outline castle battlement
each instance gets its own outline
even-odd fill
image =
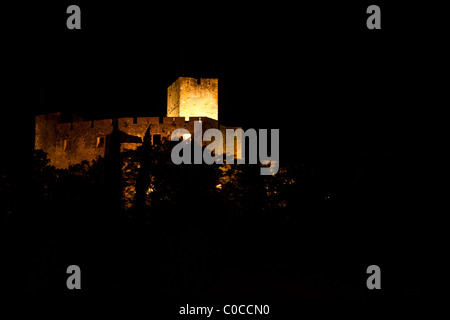
[[[118,130],[124,133],[124,139],[121,143],[121,150],[136,149],[141,143],[148,128],[152,144],[159,144],[163,138],[169,139],[173,131],[180,128],[186,129],[193,135],[195,121],[202,121],[202,131],[212,128],[219,128],[218,119],[218,79],[180,77],[168,88],[167,107],[167,117],[128,117],[118,118]],[[74,164],[80,163],[84,160],[91,161],[101,156],[105,156],[106,146],[113,128],[113,119],[85,120],[77,115],[58,112],[35,116],[35,149],[41,149],[48,154],[50,164],[58,168],[66,168]]]
[[[208,117],[212,119],[218,120],[218,79],[214,78],[200,78],[200,79],[185,77],[180,77],[168,88],[167,95],[167,117],[197,117],[201,116]]]

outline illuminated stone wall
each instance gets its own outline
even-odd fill
[[[207,117],[218,121],[218,79],[208,78],[202,78],[198,80],[194,78],[184,77],[180,77],[168,88],[167,105],[167,117]]]
[[[178,78],[172,85],[168,87],[167,92],[167,117],[180,117],[180,79],[182,78]]]
[[[194,121],[201,121],[203,132],[210,128],[219,128],[218,121],[218,79],[198,79],[180,76],[168,89],[167,96],[167,117],[152,117],[122,118],[118,119],[118,126],[119,130],[129,135],[143,139],[146,131],[149,126],[153,144],[154,135],[160,135],[161,139],[169,139],[174,130],[180,128],[187,129],[193,137],[194,131]],[[35,149],[41,149],[48,154],[50,164],[58,168],[67,168],[71,165],[80,164],[83,160],[92,161],[100,156],[105,157],[105,148],[112,130],[112,119],[107,119],[90,121],[86,121],[75,115],[68,117],[62,113],[53,113],[45,115],[36,116],[35,121],[36,128]],[[136,149],[141,143],[122,141],[121,146],[121,151],[128,149]]]
[[[61,123],[61,113],[54,113],[50,114],[35,116],[35,149],[41,149],[48,154],[49,163],[57,168],[67,168],[71,165],[79,164],[84,160],[91,161],[99,157],[105,157],[105,147],[113,128],[111,119],[88,121],[83,121],[80,117],[75,117],[72,122]],[[118,129],[126,134],[138,137],[143,140],[146,130],[150,127],[150,132],[153,141],[154,135],[160,135],[162,139],[170,139],[171,134],[175,129],[182,128],[187,129],[193,137],[194,131],[194,121],[202,121],[202,131],[212,128],[218,128],[218,121],[206,118],[192,117],[187,121],[182,117],[138,117],[136,118],[118,118]],[[130,149],[135,149],[142,143],[133,143],[125,142],[121,144],[121,152]]]
[[[112,119],[89,121],[84,121],[79,118],[74,118],[73,122],[60,123],[61,112],[52,114],[36,116],[35,120],[36,126],[35,145],[35,149],[41,149],[48,154],[48,158],[51,164],[57,168],[66,168],[72,165],[80,163],[84,160],[91,161],[100,156],[104,156],[105,152],[106,137],[112,132]]]

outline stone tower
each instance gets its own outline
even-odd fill
[[[167,97],[167,117],[184,117],[188,119],[190,117],[208,117],[215,120],[218,120],[218,79],[210,78],[204,78],[198,79],[187,77],[180,77],[168,88]]]

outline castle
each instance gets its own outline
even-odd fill
[[[140,117],[118,118],[117,123],[120,136],[121,151],[135,149],[141,144],[148,128],[152,144],[159,144],[164,139],[170,139],[172,132],[180,128],[186,129],[193,135],[195,121],[202,121],[202,132],[212,128],[220,129],[224,133],[226,129],[235,127],[226,127],[218,124],[218,79],[210,78],[197,79],[188,77],[180,77],[167,89],[167,117]],[[35,116],[35,150],[40,149],[46,153],[51,165],[57,168],[67,168],[72,165],[78,164],[85,160],[89,162],[99,157],[104,157],[113,127],[113,119],[106,119],[86,121],[80,117],[74,114],[67,117],[62,113],[51,113]]]

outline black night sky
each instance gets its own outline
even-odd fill
[[[110,2],[100,5],[79,2],[84,8],[82,29],[74,33],[66,28],[65,3],[45,4],[24,12],[23,20],[32,21],[34,28],[16,26],[21,38],[10,35],[11,73],[14,90],[9,104],[33,104],[33,113],[75,111],[89,118],[138,115],[164,116],[166,109],[166,89],[178,76],[218,77],[220,82],[219,115],[222,124],[258,128],[283,128],[284,140],[294,139],[306,144],[341,144],[364,149],[375,143],[392,149],[405,142],[402,136],[405,132],[415,131],[412,123],[423,116],[410,107],[410,103],[429,103],[430,96],[423,86],[428,85],[434,71],[439,67],[438,60],[442,47],[437,33],[428,33],[429,28],[438,27],[439,19],[429,22],[427,28],[409,23],[409,18],[417,13],[415,7],[381,3],[387,8],[383,14],[383,28],[376,33],[366,29],[365,3],[306,3],[298,7],[286,3],[277,5],[233,5],[220,2],[206,4],[202,2],[148,6]],[[423,16],[430,16],[432,9],[422,8]],[[17,108],[7,109],[14,115]]]
[[[348,173],[363,169],[367,181],[364,200],[377,202],[367,214],[376,220],[373,225],[369,217],[352,219],[355,229],[371,232],[382,239],[368,241],[370,249],[381,243],[383,250],[389,246],[382,234],[412,237],[411,246],[418,248],[424,245],[419,238],[429,238],[437,221],[443,222],[436,199],[440,197],[435,178],[440,175],[438,158],[444,147],[440,142],[443,132],[441,111],[447,104],[439,96],[444,93],[443,71],[444,39],[441,35],[443,20],[438,18],[439,8],[425,3],[416,7],[410,2],[374,1],[382,9],[382,30],[367,30],[366,25],[368,1],[230,3],[225,1],[199,2],[106,2],[79,1],[72,3],[64,2],[27,5],[15,5],[3,14],[11,17],[7,24],[4,67],[6,79],[2,86],[6,93],[2,103],[2,172],[14,174],[23,192],[30,181],[34,115],[49,112],[75,112],[90,120],[120,116],[165,116],[167,87],[180,76],[219,78],[219,120],[221,124],[249,128],[280,129],[280,160],[304,162],[323,167],[338,190],[345,193],[350,183]],[[403,284],[415,271],[399,276],[404,268],[386,259],[386,291],[397,286],[391,284],[397,277]],[[65,10],[69,4],[79,4],[82,14],[82,30],[67,30]],[[415,256],[426,272],[437,274],[444,270],[423,262],[428,258]],[[24,267],[7,267],[8,273]],[[391,298],[397,295],[391,291],[384,295]],[[429,280],[434,289],[436,276]],[[376,257],[383,254],[374,249]]]

